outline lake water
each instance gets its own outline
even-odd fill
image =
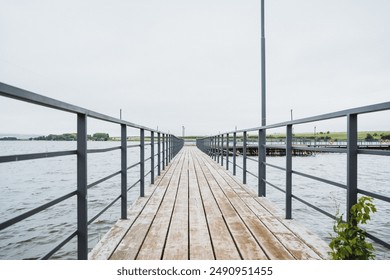
[[[63,157],[14,162],[0,164],[0,221],[4,221],[23,213],[49,201],[75,190],[76,186],[76,155]],[[63,202],[0,232],[0,259],[35,259],[44,255],[76,229],[76,196]],[[333,214],[339,209],[340,213],[345,212],[345,190],[302,177],[293,175],[293,193],[298,196]],[[310,157],[294,157],[292,169],[346,184],[346,154],[318,154]],[[390,158],[377,156],[359,155],[359,188],[390,196]],[[46,152],[76,149],[76,142],[24,141],[0,141],[0,155]],[[293,200],[293,218],[328,241],[333,227],[332,220],[297,201]],[[88,215],[91,219],[104,207],[120,194],[120,175],[88,190]],[[88,155],[88,183],[91,183],[120,170],[120,151],[116,150],[108,153]],[[374,214],[367,227],[370,232],[390,243],[390,204],[374,200],[379,212]],[[91,249],[120,217],[120,202],[118,202],[89,227],[89,246]],[[267,180],[282,188],[285,180],[283,171],[267,166]],[[58,252],[53,258],[76,259],[76,238]],[[284,210],[284,194],[267,185],[267,197]],[[119,146],[120,142],[88,142],[89,149]],[[128,149],[128,166],[139,161],[139,148]],[[139,179],[139,168],[133,168],[128,175],[129,186]],[[378,259],[390,259],[390,251],[376,245]],[[267,157],[267,162],[284,167],[286,157]],[[129,204],[139,196],[138,184],[129,194]],[[257,179],[248,174],[248,184],[256,189]],[[257,163],[248,160],[248,169],[256,174]],[[146,174],[150,169],[150,160],[146,165]],[[242,177],[242,171],[237,169],[238,177]],[[150,179],[148,175],[145,187],[149,185]],[[240,165],[241,157],[236,161]],[[149,157],[148,150],[145,157]]]

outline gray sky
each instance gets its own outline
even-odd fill
[[[119,118],[119,109],[123,108],[123,115],[126,120],[181,135],[181,126],[186,126],[186,135],[209,134],[260,125],[260,0],[79,0],[0,0],[0,81],[21,88]],[[289,120],[291,108],[295,119],[349,108],[390,101],[390,0],[266,0],[267,104],[267,124]],[[0,97],[0,133],[59,133],[75,131],[75,116],[24,104]],[[383,113],[361,119],[359,128],[363,130],[390,130],[389,113]],[[338,131],[346,129],[343,121],[313,124],[296,130],[311,131],[315,124],[318,131]],[[119,129],[103,126],[90,121],[90,132],[103,131],[119,134]]]

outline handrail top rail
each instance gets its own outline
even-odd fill
[[[154,129],[139,125],[103,114],[90,110],[68,103],[52,98],[29,91],[16,87],[0,82],[0,96],[2,96],[17,100],[42,106],[63,111],[76,114],[84,114],[89,117],[100,120],[114,123],[121,124],[134,128],[139,129],[143,129],[148,131],[153,132],[164,134],[171,134]]]
[[[308,123],[317,121],[321,121],[343,117],[350,115],[359,114],[364,114],[382,111],[390,110],[390,102],[382,102],[384,103],[379,103],[371,105],[353,108],[351,109],[343,110],[310,117],[283,122],[269,125],[251,128],[231,131],[217,134],[200,138],[198,139],[204,139],[224,134],[242,133],[245,132],[270,129],[288,126],[293,125]]]

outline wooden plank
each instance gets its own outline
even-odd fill
[[[178,164],[174,173],[173,174],[163,201],[158,211],[149,231],[146,236],[141,248],[138,254],[137,259],[142,260],[158,260],[162,259],[166,237],[167,235],[176,196],[180,177],[180,171],[182,168],[184,158],[183,155]]]
[[[165,260],[188,260],[189,256],[189,252],[188,227],[188,157],[184,155],[184,161],[180,176],[179,184],[174,208],[167,238],[164,251],[163,258]],[[185,149],[183,152],[184,153],[188,152]]]
[[[279,240],[294,257],[295,258],[300,260],[321,259],[321,257],[317,254],[301,240],[294,235],[290,230],[277,219],[273,218],[264,217],[263,220],[264,224],[272,231]]]
[[[139,197],[133,204],[129,209],[127,214],[128,218],[127,220],[119,220],[103,237],[94,247],[89,254],[89,259],[98,260],[105,260],[109,259],[118,245],[124,237],[133,223],[147,203],[158,185],[169,179],[170,173],[167,172],[172,168],[172,163],[162,171],[161,175],[156,178],[155,183],[145,190],[145,197]]]
[[[190,247],[189,251],[191,260],[209,260],[214,259],[214,255],[212,246],[210,238],[210,233],[208,229],[207,222],[204,209],[199,186],[195,171],[193,156],[190,152],[189,161],[189,217],[190,233],[189,231],[190,242],[189,240]]]
[[[221,189],[218,183],[212,175],[211,172],[212,168],[207,162],[203,162],[205,166],[201,167],[213,193],[230,231],[235,241],[237,247],[243,259],[267,259],[266,255],[252,235],[237,213],[234,208],[230,203]]]
[[[133,224],[112,255],[110,259],[117,260],[124,260],[128,259],[131,260],[135,259],[147,233],[152,223],[156,213],[159,207],[164,196],[173,173],[177,166],[174,168],[170,168],[168,172],[167,171],[167,176],[162,179],[160,183],[156,188],[155,192],[148,202],[146,206]]]
[[[323,259],[329,259],[330,257],[328,253],[330,252],[330,249],[327,243],[323,240],[317,235],[313,233],[303,226],[296,221],[294,220],[288,220],[284,219],[280,221],[287,227],[299,238],[317,254]]]
[[[260,221],[256,215],[240,196],[238,195],[236,191],[244,195],[248,198],[249,194],[238,185],[236,181],[229,180],[229,176],[226,171],[220,168],[213,169],[209,164],[206,164],[209,168],[212,174],[217,181],[224,188],[221,188],[232,205],[238,213],[245,224],[266,254],[268,258],[280,260],[294,259],[293,257],[266,226]],[[231,185],[232,183],[235,188],[233,189]],[[268,217],[271,216],[269,213]]]
[[[219,174],[234,190],[238,194],[240,194],[240,198],[254,211],[259,218],[264,216],[269,217],[273,214],[270,213],[275,213],[275,219],[279,220],[283,224],[304,243],[314,251],[318,255],[323,259],[327,259],[329,249],[326,243],[316,235],[312,233],[305,228],[301,226],[295,221],[291,220],[287,220],[282,218],[283,212],[268,200],[269,199],[263,198],[253,197],[254,193],[254,191],[246,186],[245,188],[238,181],[233,179],[232,175],[228,174],[224,169],[220,168],[216,168],[216,170]],[[230,195],[227,191],[225,192],[236,209],[240,212],[241,207],[237,207],[234,202],[235,200],[231,198],[231,192]],[[251,193],[252,197],[248,197],[245,193]],[[247,214],[241,211],[241,215]]]
[[[218,260],[234,260],[241,259],[240,255],[232,237],[219,209],[214,198],[205,176],[200,166],[200,163],[195,155],[194,160],[195,171],[197,178],[200,192],[201,196],[203,202],[211,240],[215,257]]]

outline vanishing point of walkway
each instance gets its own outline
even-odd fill
[[[139,198],[128,211],[128,219],[118,221],[90,253],[89,259],[170,260],[207,260],[216,259],[220,260],[259,259],[327,259],[327,245],[319,238],[292,220],[284,220],[280,211],[265,198],[259,198],[246,186],[242,184],[227,171],[195,147],[185,146],[156,181],[143,198]]]

